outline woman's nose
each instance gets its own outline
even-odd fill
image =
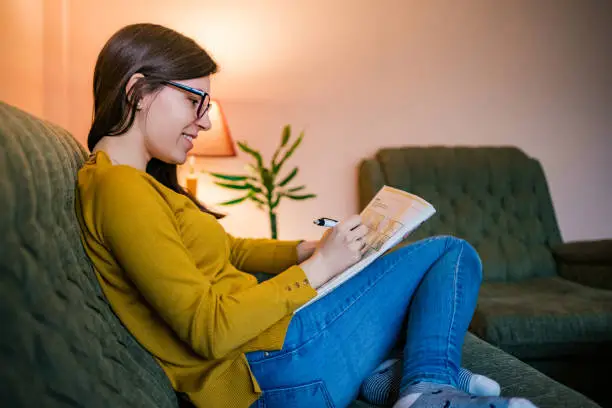
[[[205,131],[209,130],[211,127],[211,122],[208,113],[206,113],[199,119],[196,122],[199,128]]]

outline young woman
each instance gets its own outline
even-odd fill
[[[399,388],[395,408],[441,407],[533,407],[527,400],[470,395],[459,381],[462,342],[475,307],[481,276],[481,263],[473,247],[453,237],[434,237],[398,249],[384,256],[329,295],[293,315],[293,311],[315,296],[319,286],[361,258],[364,248],[363,238],[367,229],[357,215],[345,219],[316,242],[236,238],[225,232],[218,222],[219,215],[209,211],[177,183],[176,165],[184,162],[195,138],[211,126],[207,116],[210,98],[210,77],[216,70],[216,63],[192,40],[163,26],[140,24],[125,27],[112,36],[101,51],[94,72],[95,113],[87,144],[93,154],[78,174],[78,212],[84,243],[106,297],[128,330],[156,358],[177,391],[197,407],[344,407],[357,397],[362,384],[394,349],[403,351],[395,371]],[[274,273],[272,278],[258,283],[253,272]],[[376,379],[386,371],[380,366]]]

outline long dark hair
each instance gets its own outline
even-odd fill
[[[217,72],[217,66],[213,59],[193,40],[169,28],[159,25],[146,23],[129,25],[116,32],[105,44],[98,57],[94,72],[94,119],[88,135],[88,147],[91,152],[103,136],[118,136],[124,134],[132,125],[135,119],[137,102],[145,95],[159,89],[165,80],[183,80],[208,76]],[[147,165],[146,172],[168,188],[191,199],[200,209],[220,219],[223,215],[210,211],[191,194],[179,184],[177,176],[177,165],[164,162],[154,158]],[[137,80],[126,95],[126,87],[130,78],[137,73],[143,74],[143,78]]]

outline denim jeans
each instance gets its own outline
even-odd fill
[[[358,274],[321,299],[296,313],[291,320],[282,349],[277,351],[254,351],[246,354],[253,373],[263,391],[262,396],[251,406],[258,408],[346,407],[357,397],[361,382],[395,349],[402,348],[404,355],[401,388],[422,381],[456,385],[464,337],[475,308],[482,275],[482,266],[476,251],[467,242],[453,237],[438,236],[401,247],[379,258]]]

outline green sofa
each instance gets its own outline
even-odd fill
[[[0,102],[0,280],[0,359],[0,400],[3,406],[14,408],[54,407],[120,408],[124,407],[175,408],[180,404],[167,378],[156,362],[131,336],[112,312],[101,291],[81,244],[75,213],[75,179],[77,171],[86,158],[86,152],[69,133],[59,127],[36,118],[18,109]],[[591,408],[599,405],[472,335],[467,335],[465,346],[465,366],[500,380],[504,394],[529,397],[541,407],[570,408]],[[368,407],[363,402],[355,401],[353,407]]]
[[[561,238],[544,172],[539,162],[515,147],[469,147],[425,146],[380,149],[373,158],[364,159],[359,166],[359,192],[361,209],[365,206],[382,185],[386,184],[421,196],[437,207],[437,214],[418,229],[409,239],[414,240],[437,234],[450,234],[466,239],[474,245],[482,257],[484,279],[477,308],[470,329],[477,336],[526,362],[552,377],[606,404],[611,404],[606,386],[610,377],[608,367],[612,367],[612,240],[563,243]]]

